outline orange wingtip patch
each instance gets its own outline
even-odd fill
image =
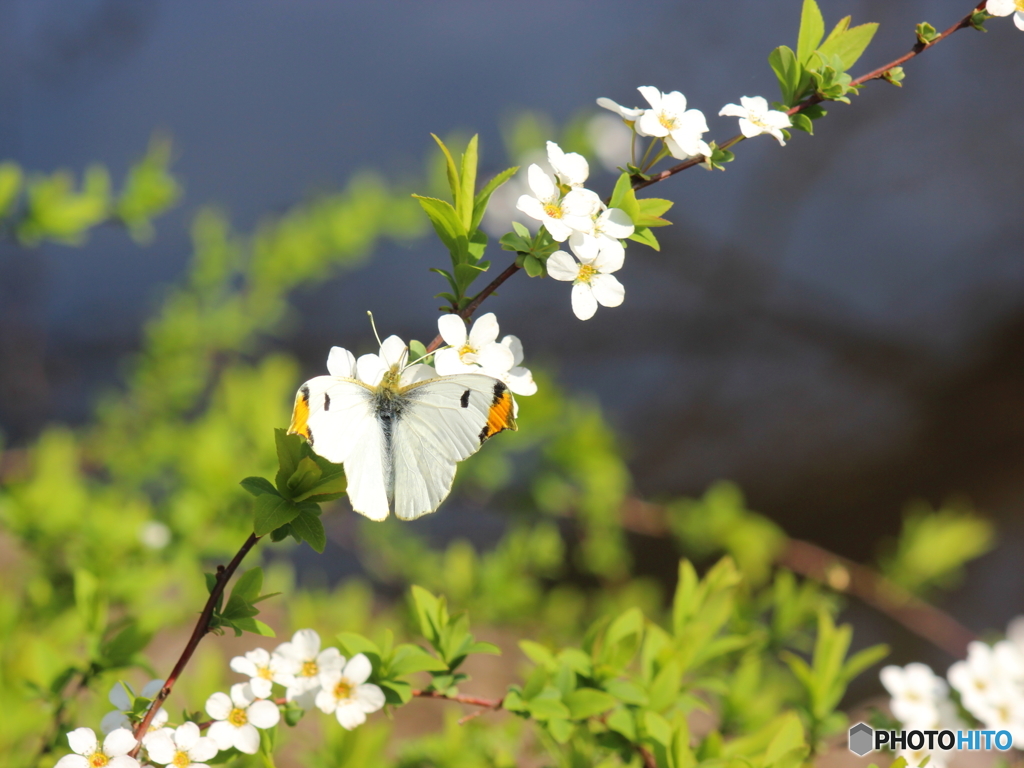
[[[311,431],[308,424],[308,420],[310,412],[308,400],[309,396],[308,390],[302,388],[296,395],[291,422],[288,431],[289,434],[300,434],[308,440],[312,438]]]
[[[485,440],[503,430],[518,430],[513,417],[513,411],[514,403],[511,393],[506,390],[496,397],[495,401],[489,410],[487,423],[481,433],[481,441]]]

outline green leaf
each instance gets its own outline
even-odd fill
[[[553,718],[547,722],[547,728],[553,739],[559,744],[566,744],[572,736],[574,729],[572,723],[565,719],[557,718]]]
[[[614,708],[617,704],[616,698],[606,692],[591,688],[579,688],[564,696],[564,702],[570,712],[572,719],[580,720],[592,717]]]
[[[852,16],[847,15],[840,20],[832,30],[824,42],[825,45],[833,42],[844,33],[845,33],[849,26]],[[817,49],[820,50],[821,46]]]
[[[264,494],[257,497],[254,504],[254,522],[253,531],[258,536],[263,536],[293,521],[300,513],[300,507],[292,501],[276,495]]]
[[[425,345],[419,341],[414,339],[409,341],[409,357],[410,361],[422,360],[427,354]]]
[[[661,217],[675,204],[671,201],[657,198],[643,198],[637,200],[639,210],[638,225],[647,227],[658,226],[666,226],[671,223]]]
[[[317,484],[320,479],[322,472],[316,462],[311,457],[304,457],[300,461],[295,471],[288,479],[286,484],[290,492],[289,496],[295,500]]]
[[[526,254],[523,258],[522,266],[528,276],[532,278],[542,276],[545,271],[544,265],[532,254]]]
[[[439,639],[439,630],[443,623],[441,613],[442,608],[439,599],[425,589],[413,584],[410,591],[421,632],[434,646]]]
[[[410,684],[404,681],[392,680],[382,680],[377,684],[383,689],[387,704],[399,705],[408,703],[412,698],[412,688]]]
[[[452,194],[452,201],[457,204],[458,202],[461,190],[461,185],[457,166],[449,150],[438,136],[432,133],[430,134],[438,145],[445,156],[447,177]]]
[[[347,632],[341,632],[336,635],[337,641],[346,655],[353,656],[359,653],[363,653],[368,655],[372,654],[379,658],[381,657],[381,650],[377,644],[364,636],[357,633]]]
[[[521,237],[528,241],[532,240],[532,235],[527,227],[518,221],[513,221],[512,224],[513,230]]]
[[[268,480],[262,477],[249,477],[241,481],[240,485],[253,496],[258,496],[265,494],[279,495],[273,484]]]
[[[413,197],[417,199],[423,209],[427,214],[437,234],[451,254],[454,265],[465,263],[469,257],[468,242],[468,234],[452,205],[442,200],[413,194]]]
[[[789,117],[794,128],[801,130],[813,135],[813,125],[811,119],[805,115],[800,113],[795,113]]]
[[[301,507],[300,514],[289,521],[291,525],[293,535],[306,542],[318,553],[322,554],[326,545],[326,532],[318,514],[313,512],[305,502]]]
[[[471,644],[465,652],[466,655],[472,654],[501,655],[501,651],[499,647],[491,643],[480,641],[478,641]]]
[[[771,67],[775,73],[779,83],[783,102],[791,107],[795,101],[802,74],[802,68],[794,52],[786,46],[780,46],[772,51],[768,60]]]
[[[605,682],[603,686],[605,691],[624,703],[628,704],[643,705],[647,705],[649,700],[646,692],[636,684],[629,681],[613,679]]]
[[[529,712],[533,718],[543,721],[555,718],[562,719],[566,719],[570,718],[570,711],[559,699],[545,696],[531,699],[527,704]]]
[[[622,173],[617,180],[609,202],[609,207],[614,208],[621,208],[623,200],[628,192],[632,191],[632,182],[629,173]]]
[[[851,680],[867,669],[883,659],[889,654],[889,647],[884,644],[880,644],[862,650],[856,653],[847,660],[843,668],[843,676],[847,681]]]
[[[668,722],[660,714],[650,711],[645,711],[643,715],[644,729],[648,738],[652,739],[666,748],[671,745],[672,735],[672,729]]]
[[[243,573],[236,581],[231,592],[232,597],[237,596],[250,602],[254,601],[259,597],[262,586],[263,578],[263,573],[261,567],[256,567]]]
[[[621,708],[614,711],[605,721],[608,728],[620,734],[631,742],[636,742],[636,727],[634,719],[630,711],[625,708]]]
[[[841,59],[844,71],[849,70],[861,56],[873,38],[879,25],[875,23],[867,23],[846,30],[836,37],[831,37],[819,49],[820,54],[825,57],[837,56]]]
[[[110,640],[103,644],[101,651],[103,658],[109,662],[109,667],[125,666],[131,663],[135,654],[144,649],[148,645],[153,633],[140,629],[137,623],[133,621],[128,624]]]
[[[292,477],[303,457],[303,447],[308,445],[304,437],[296,434],[289,434],[283,429],[275,429],[275,440],[279,466],[275,481],[279,494],[283,497],[290,497],[290,492],[287,485],[288,479]]]
[[[494,176],[482,189],[476,196],[473,206],[473,215],[469,231],[476,231],[484,215],[491,196],[495,191],[509,180],[519,170],[519,166],[513,166],[502,171]],[[517,222],[513,222],[513,227],[519,232],[518,227],[526,228]],[[522,235],[529,238],[529,233],[527,229]]]
[[[804,0],[798,37],[797,56],[799,63],[806,64],[821,42],[825,31],[824,21],[820,10],[815,0]]]
[[[462,157],[460,183],[461,190],[456,199],[456,210],[466,232],[472,232],[474,228],[472,224],[474,216],[474,198],[478,161],[478,135],[474,135],[470,140]]]
[[[399,677],[409,674],[422,671],[436,671],[440,672],[447,671],[448,667],[443,661],[435,657],[419,646],[412,644],[402,644],[397,647],[388,667],[389,676]]]
[[[629,239],[647,245],[657,251],[660,251],[660,244],[655,236],[648,227],[637,227]]]
[[[554,670],[558,666],[554,654],[546,647],[536,642],[524,639],[518,642],[519,647],[526,656],[537,665],[541,666],[550,671]]]
[[[932,42],[939,34],[935,28],[928,22],[922,22],[916,25],[915,33],[919,43],[926,45]]]
[[[233,619],[231,623],[236,629],[267,637],[277,637],[273,629],[264,623],[252,617],[244,617],[246,618]]]

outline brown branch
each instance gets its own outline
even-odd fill
[[[429,698],[447,700],[479,707],[486,709],[496,710],[501,708],[503,703],[503,698],[499,699],[489,699],[459,694],[451,696],[445,694],[438,691],[428,691],[417,689],[412,690],[412,697]]]
[[[972,12],[928,43],[918,42],[909,52],[874,70],[851,81],[850,86],[861,86],[872,80],[883,79],[890,70],[905,63],[960,29],[970,26],[973,14],[985,8],[987,0],[982,0]],[[633,185],[634,190],[642,189],[704,162],[707,158],[697,155]],[[793,115],[823,101],[817,93],[786,111],[788,115]],[[737,135],[720,145],[720,149],[727,149],[745,138],[741,135]]]
[[[227,566],[218,566],[215,584],[186,645],[182,653],[163,686],[154,699],[145,716],[136,727],[134,733],[138,743],[129,755],[136,756],[141,746],[142,735],[146,734],[152,720],[156,713],[170,694],[174,685],[193,655],[200,642],[210,629],[210,621],[219,598],[223,595],[226,585],[245,557],[261,537],[251,534]]]
[[[521,268],[514,262],[500,274],[483,289],[474,298],[464,309],[456,313],[465,320],[469,320],[474,312],[485,299],[489,296],[503,283]],[[438,334],[425,349],[427,353],[433,352],[443,344],[443,338]]]
[[[824,585],[835,591],[854,596],[892,619],[911,632],[958,658],[965,658],[967,644],[978,637],[947,613],[919,598],[868,566],[856,563],[810,542],[789,538],[782,552],[775,559],[776,564]],[[632,498],[626,501],[621,511],[623,527],[632,532],[650,536],[666,536],[669,531],[664,507]]]
[[[656,760],[653,754],[647,748],[640,744],[636,744],[635,746],[638,753],[641,757],[645,768],[658,768]]]

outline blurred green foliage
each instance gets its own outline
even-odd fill
[[[92,424],[76,431],[54,424],[24,449],[7,449],[0,491],[0,712],[0,751],[10,766],[51,766],[65,750],[68,729],[97,725],[113,682],[166,674],[207,595],[203,571],[231,556],[258,523],[284,537],[314,501],[326,505],[319,534],[298,535],[332,557],[354,557],[365,575],[333,586],[297,585],[288,542],[263,542],[217,610],[215,627],[283,636],[310,626],[349,653],[366,652],[391,705],[408,703],[415,687],[451,696],[471,689],[479,655],[503,651],[503,709],[460,725],[450,708],[439,732],[417,736],[378,717],[353,733],[300,721],[301,739],[281,729],[281,765],[513,766],[525,759],[566,766],[636,765],[648,758],[671,768],[797,768],[847,724],[840,705],[850,679],[882,658],[881,646],[849,655],[853,629],[835,622],[843,602],[833,593],[776,565],[787,538],[775,523],[748,508],[734,485],[715,484],[701,500],[670,499],[661,507],[674,545],[682,559],[675,585],[635,574],[636,545],[622,521],[632,482],[623,448],[593,398],[568,392],[538,370],[539,394],[520,400],[520,432],[501,436],[459,470],[456,492],[468,503],[501,511],[505,533],[488,549],[460,537],[440,548],[409,523],[355,520],[338,497],[344,481],[281,433],[300,376],[294,357],[264,350],[289,327],[291,294],[360,266],[381,240],[419,238],[428,227],[416,199],[373,174],[361,174],[336,194],[320,196],[262,224],[251,237],[236,233],[223,213],[206,209],[194,220],[192,264],[147,325],[122,389],[102,397]],[[79,192],[64,174],[24,181],[16,165],[0,164],[0,204],[9,232],[27,245],[47,239],[79,243],[90,226],[115,219],[146,238],[152,217],[176,199],[179,187],[167,173],[168,144],[156,141],[115,200],[104,170],[91,170]],[[992,540],[988,525],[966,511],[915,512],[884,562],[889,577],[915,592],[943,585]],[[227,658],[263,641],[247,635],[245,645],[206,639],[172,696],[170,711],[195,710],[210,693],[229,685]],[[459,192],[451,211],[480,220]],[[587,152],[582,129],[573,150]],[[469,615],[486,639],[470,633]]]

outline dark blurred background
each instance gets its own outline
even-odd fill
[[[1024,205],[1024,36],[1006,20],[994,20],[987,35],[965,30],[908,65],[904,88],[872,83],[851,107],[835,104],[812,138],[798,133],[785,149],[766,137],[743,143],[726,174],[694,169],[651,190],[676,202],[660,253],[634,247],[621,274],[627,302],[582,324],[572,316],[565,285],[515,280],[489,303],[506,331],[521,336],[530,362],[554,369],[568,386],[595,393],[628,443],[640,495],[698,494],[719,477],[742,485],[752,508],[769,514],[790,532],[860,560],[871,557],[880,535],[896,533],[906,503],[965,497],[1000,522],[1000,546],[975,564],[944,606],[972,629],[999,628],[1024,606]],[[641,102],[636,85],[682,90],[706,116],[718,140],[735,134],[735,119],[716,117],[721,106],[744,95],[778,96],[766,56],[776,44],[795,44],[799,1],[728,3],[646,0],[543,3],[230,1],[0,0],[0,155],[38,172],[104,162],[118,178],[158,128],[173,137],[186,202],[160,221],[154,245],[141,249],[117,231],[99,231],[84,248],[0,246],[0,426],[9,444],[25,444],[47,421],[84,422],[99,391],[114,385],[165,285],[181,276],[190,251],[188,225],[200,206],[219,204],[241,231],[319,190],[340,188],[352,173],[370,166],[397,180],[421,177],[433,133],[480,132],[485,177],[506,165],[500,129],[521,109],[536,110],[562,124],[604,95],[630,106]],[[373,309],[382,332],[430,338],[441,280],[425,271],[446,257],[426,238],[408,246],[386,246],[363,270],[303,296],[293,344],[309,373],[318,372],[332,343],[370,351],[364,310]],[[882,24],[855,75],[908,51],[919,20],[945,29],[968,9],[964,2],[820,1],[829,28],[842,15]],[[893,661],[924,657],[943,667],[949,660],[905,638]],[[892,641],[904,636],[877,617],[868,632]],[[614,178],[595,164],[592,187],[607,193]]]

